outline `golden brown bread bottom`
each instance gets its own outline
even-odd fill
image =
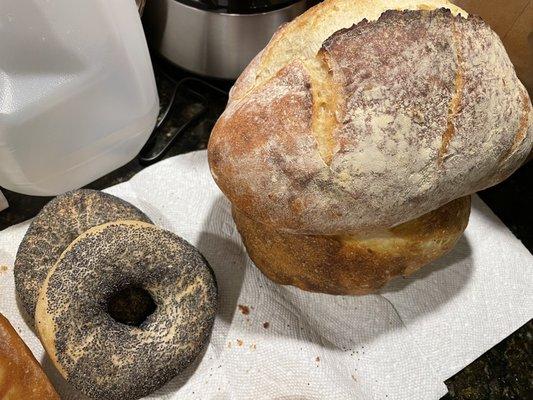
[[[374,292],[396,276],[409,275],[452,249],[467,226],[470,210],[470,196],[465,196],[449,203],[416,219],[407,222],[369,237],[342,236],[298,235],[281,232],[252,220],[233,207],[233,217],[252,261],[268,278],[279,284],[292,285],[304,290],[339,295],[360,295]]]
[[[49,381],[39,364],[29,349],[18,335],[7,319],[0,314],[0,399],[5,400],[61,400]]]

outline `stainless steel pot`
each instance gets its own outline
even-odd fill
[[[282,8],[267,12],[255,14],[232,14],[199,9],[182,3],[178,0],[148,0],[146,6],[144,19],[148,39],[153,49],[178,66],[195,73],[206,76],[228,79],[235,79],[259,51],[266,45],[277,28],[282,24],[291,20],[306,10],[308,1],[301,0]]]

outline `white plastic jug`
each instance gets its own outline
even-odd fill
[[[136,156],[146,141],[156,122],[159,106],[153,71],[135,0],[0,0],[0,187],[28,195],[55,195],[84,185],[125,164]]]

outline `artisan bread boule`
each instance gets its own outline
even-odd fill
[[[254,59],[233,88],[227,108],[215,126],[209,144],[209,160],[214,179],[234,207],[238,226],[252,255],[258,253],[257,241],[246,240],[245,217],[256,223],[254,228],[286,235],[304,235],[305,239],[286,236],[287,241],[311,240],[311,236],[336,236],[371,237],[394,227],[419,218],[460,198],[495,184],[506,178],[524,161],[531,149],[533,137],[533,111],[527,92],[519,80],[499,38],[480,18],[472,16],[446,1],[414,1],[326,0],[279,30],[264,50]],[[465,206],[450,221],[438,221],[435,227],[464,226]],[[272,271],[276,259],[274,250],[270,263],[256,257],[256,265],[268,275],[281,282]],[[316,253],[300,255],[302,269],[316,265]],[[332,278],[324,276],[323,282],[313,286],[311,290],[331,292]],[[339,293],[355,293],[366,291],[354,280]],[[436,252],[413,263],[419,267],[443,253]],[[389,261],[384,260],[373,268],[394,271]],[[296,282],[303,272],[295,269],[292,281]],[[369,285],[373,289],[385,282],[381,280]],[[354,259],[346,256],[345,266]]]

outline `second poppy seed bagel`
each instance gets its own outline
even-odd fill
[[[39,290],[49,271],[69,244],[80,235],[91,228],[105,223],[120,220],[136,220],[146,222],[151,222],[147,216],[134,206],[123,200],[109,194],[94,190],[83,189],[66,193],[57,197],[48,203],[31,223],[19,247],[14,267],[16,292],[29,316],[33,318]]]
[[[95,399],[138,399],[156,390],[188,366],[202,350],[211,332],[217,307],[217,289],[213,273],[203,256],[190,244],[172,233],[149,224],[135,221],[118,221],[93,228],[76,239],[65,251],[49,273],[41,289],[35,316],[37,330],[43,345],[55,366],[67,381],[86,395]],[[112,316],[111,307],[116,296],[131,289],[144,290],[155,306],[138,324],[132,325],[120,322]]]

